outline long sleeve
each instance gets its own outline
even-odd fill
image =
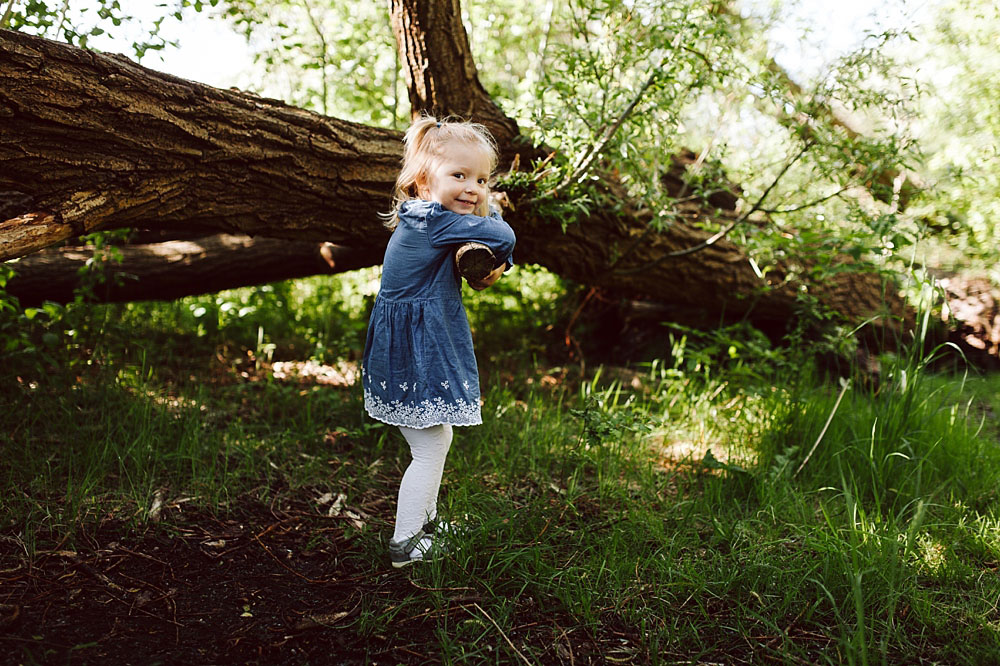
[[[461,215],[447,210],[435,203],[430,208],[426,217],[427,230],[430,243],[433,247],[441,247],[473,241],[485,244],[493,251],[495,255],[509,266],[513,265],[512,253],[517,239],[512,229],[496,211],[486,218],[470,214]]]

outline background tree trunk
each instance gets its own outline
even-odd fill
[[[705,327],[747,319],[776,337],[784,333],[798,306],[800,283],[786,283],[781,269],[762,279],[741,248],[723,239],[695,253],[672,257],[668,256],[703,244],[710,235],[693,225],[709,219],[725,223],[734,219],[739,189],[679,207],[680,220],[665,233],[650,233],[651,213],[632,206],[625,190],[612,175],[604,174],[600,187],[617,206],[598,206],[589,216],[566,226],[564,235],[559,236],[552,219],[527,202],[538,196],[538,192],[511,193],[515,208],[504,215],[518,233],[517,256],[540,263],[561,276],[632,297],[650,297],[668,304],[675,320],[694,326]],[[503,114],[482,87],[461,17],[459,0],[392,0],[392,22],[415,116],[424,110],[437,115],[457,113],[487,125],[511,155],[526,147],[514,121]],[[820,302],[856,321],[880,314],[908,312],[897,291],[875,274],[841,273],[827,285],[809,285]],[[688,150],[674,156],[671,169],[662,177],[671,195],[680,198],[686,189],[684,171],[696,156]],[[549,151],[537,148],[522,151],[519,159],[525,164]],[[879,317],[874,326],[896,329],[899,322]]]
[[[363,250],[323,243],[219,234],[205,237],[146,244],[127,245],[116,248],[121,254],[121,262],[109,262],[104,270],[97,272],[101,282],[92,286],[92,297],[99,302],[117,302],[141,300],[168,300],[227,289],[325,273],[337,273],[380,264],[384,253],[378,248]],[[36,306],[47,300],[64,303],[74,300],[74,291],[81,286],[80,271],[96,251],[92,245],[43,250],[22,259],[15,265],[16,275],[8,283],[6,289],[25,307]]]
[[[424,112],[440,117],[455,115],[484,124],[491,131],[501,150],[503,162],[507,163],[519,149],[526,152],[524,164],[528,164],[531,156],[541,155],[521,138],[517,123],[502,112],[481,84],[462,21],[460,0],[391,0],[391,16],[399,57],[408,89],[412,112],[415,117]]]

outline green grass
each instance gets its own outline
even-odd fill
[[[910,467],[887,466],[866,433],[878,417],[891,420],[895,396],[858,397],[827,432],[829,446],[818,450],[801,478],[774,473],[773,460],[762,457],[743,472],[738,465],[677,465],[665,471],[658,466],[647,436],[620,437],[620,424],[604,437],[587,439],[585,413],[574,422],[554,404],[506,414],[503,433],[491,433],[452,456],[451,512],[494,516],[481,537],[431,574],[430,586],[446,588],[478,580],[490,597],[527,597],[593,631],[613,617],[640,631],[635,648],[653,662],[673,645],[676,657],[724,661],[753,650],[776,657],[810,662],[889,663],[923,660],[965,663],[1000,657],[995,601],[1000,591],[995,575],[998,541],[983,539],[995,527],[996,445],[979,438],[941,395],[943,385],[923,393],[911,425],[890,430],[908,450]],[[758,408],[775,416],[758,421],[759,437],[810,442],[829,411],[832,399],[792,400],[782,391],[768,395]],[[623,410],[637,422],[661,407],[654,397],[603,411],[598,418],[616,419]],[[900,487],[880,487],[877,481],[892,483],[898,476]],[[607,405],[617,388],[603,392]]]
[[[642,663],[773,661],[781,663],[988,663],[1000,660],[1000,532],[998,420],[1000,378],[933,375],[918,358],[889,361],[878,390],[854,383],[836,408],[840,387],[808,373],[714,366],[675,340],[661,359],[624,374],[602,369],[572,382],[531,359],[542,352],[539,344],[517,356],[502,341],[529,338],[530,316],[504,325],[484,317],[477,325],[487,354],[484,426],[458,429],[446,472],[440,512],[477,526],[447,558],[410,571],[409,592],[368,596],[350,628],[361,641],[389,633],[402,617],[431,621],[443,663],[532,663],[591,644],[609,659]],[[98,362],[57,365],[24,360],[4,367],[0,512],[6,518],[3,533],[31,552],[73,540],[78,526],[114,515],[140,530],[157,489],[166,487],[220,513],[243,495],[265,500],[301,489],[392,497],[406,459],[399,433],[364,418],[357,390],[282,383],[255,372],[261,346],[254,333],[227,346],[226,329],[165,331],[196,311],[183,301],[158,312],[159,343],[137,330],[103,332]],[[356,534],[374,570],[383,566],[389,513]],[[293,354],[279,339],[276,354]]]

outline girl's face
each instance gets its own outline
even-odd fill
[[[483,150],[474,145],[456,141],[445,145],[441,156],[431,162],[429,169],[417,183],[419,195],[423,199],[440,203],[445,209],[460,214],[470,214],[487,201],[489,194],[487,183],[490,173],[490,160]]]

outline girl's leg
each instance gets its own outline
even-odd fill
[[[399,428],[410,447],[412,459],[404,474],[400,485],[393,541],[401,542],[416,534],[425,523],[436,518],[437,512],[436,503],[446,457],[452,441],[452,425],[439,425],[424,429]]]

